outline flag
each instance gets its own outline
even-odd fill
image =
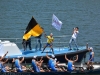
[[[53,13],[52,22],[52,26],[53,26],[58,30],[60,31],[62,24],[62,23]]]
[[[43,32],[43,28],[41,27],[40,26],[33,17],[32,18],[29,23],[27,27],[26,26],[26,30],[24,34],[23,39],[27,40],[32,36],[36,37],[40,36]]]

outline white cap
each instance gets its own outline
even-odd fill
[[[53,35],[53,33],[50,33],[50,35]]]
[[[17,58],[20,58],[22,56],[17,56]]]
[[[56,57],[52,54],[51,57],[54,58]]]
[[[91,48],[89,49],[93,51],[93,47],[89,47]]]
[[[38,56],[33,56],[33,58],[36,58]]]
[[[55,58],[55,61],[57,61],[57,58]]]

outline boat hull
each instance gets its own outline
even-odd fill
[[[74,73],[74,71],[70,73],[71,72],[27,72],[17,73],[19,72],[16,73],[12,72],[4,73],[0,73],[0,75],[92,75],[97,74],[95,75],[100,75],[100,69],[96,69],[98,70],[84,71],[86,72],[76,71]]]
[[[81,62],[84,57],[88,51],[89,50],[83,49],[85,50],[74,51],[76,52],[72,52],[66,53],[68,52],[57,54],[55,54],[55,56],[60,63],[65,63],[66,62],[65,58],[65,54],[67,54],[67,56],[70,60],[70,58],[76,56],[74,55],[78,55],[78,62],[77,60],[78,63]],[[25,57],[23,64],[24,63],[31,63],[33,57],[29,56],[31,57]],[[37,60],[39,60],[42,56],[44,61],[44,63],[46,63],[48,62],[48,59],[46,57],[46,52],[44,56],[43,56],[42,55],[37,57]],[[12,58],[9,58],[9,63],[11,63],[12,62]],[[50,56],[49,54],[48,56]]]

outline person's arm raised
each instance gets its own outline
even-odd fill
[[[2,63],[4,64],[8,61],[9,57]]]
[[[67,62],[69,60],[66,55],[65,53],[65,58]]]
[[[78,55],[76,55],[76,59],[74,61],[75,63],[78,59]]]
[[[42,56],[39,62],[43,61],[43,57]]]
[[[44,37],[48,38],[47,37],[47,36],[45,32],[44,33]]]
[[[49,60],[50,58],[50,56],[49,58],[48,53],[46,53],[46,56]]]
[[[21,64],[24,60],[24,56],[20,62]]]
[[[12,63],[15,62],[15,58],[13,58]]]
[[[8,50],[4,55],[3,58],[2,56],[0,60],[4,59],[4,57],[8,54]]]

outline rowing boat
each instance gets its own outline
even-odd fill
[[[14,72],[2,73],[0,71],[0,75],[100,75],[100,63],[96,62],[95,62],[93,66],[95,68],[88,70],[87,71],[86,64],[81,65],[83,64],[80,65],[82,66],[78,65],[75,65],[76,69],[76,70],[71,72],[67,71],[63,72],[27,72],[29,71],[25,72],[19,72],[21,73],[17,72],[18,73]],[[82,69],[84,70],[81,70]]]
[[[1,56],[8,51],[8,53],[6,57],[7,59],[9,55],[9,62],[10,64],[13,58],[17,58],[18,56],[23,57],[25,58],[24,62],[29,63],[31,62],[31,59],[34,58],[32,57],[36,55],[39,60],[42,56],[44,61],[46,64],[47,62],[48,61],[46,57],[46,55],[47,51],[49,56],[52,55],[52,50],[51,52],[50,48],[45,48],[47,49],[43,52],[45,53],[40,53],[42,52],[38,50],[37,52],[35,49],[29,50],[24,51],[23,49],[19,49],[19,48],[16,43],[8,41],[1,41],[0,44],[0,54]],[[64,57],[64,56],[66,53],[68,58],[73,57],[76,55],[80,56],[79,57],[77,62],[81,62],[83,58],[86,54],[88,51],[86,47],[87,46],[82,46],[78,48],[80,49],[78,50],[74,49],[70,50],[69,49],[68,47],[59,47],[61,48],[54,47],[54,53],[56,54],[54,54],[58,61],[60,61],[62,63],[66,62],[65,58]]]

